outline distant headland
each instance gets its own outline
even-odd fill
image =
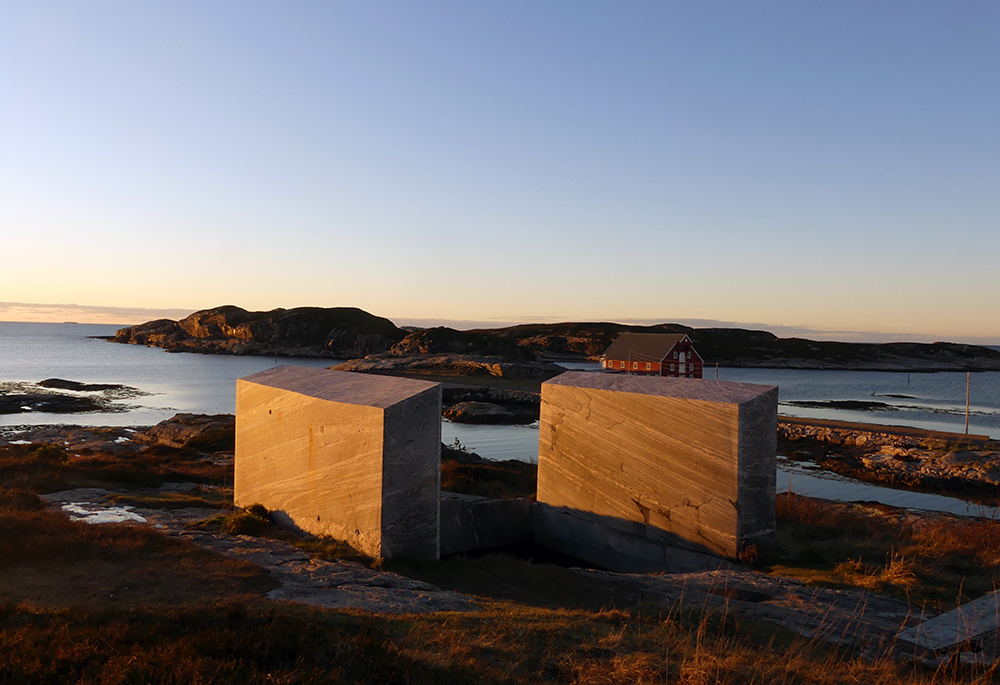
[[[953,343],[848,343],[777,337],[768,331],[733,328],[697,328],[671,323],[645,326],[600,322],[525,324],[501,328],[460,331],[443,327],[422,329],[400,328],[391,321],[354,307],[278,309],[254,313],[231,304],[196,312],[180,320],[160,319],[118,330],[109,340],[120,343],[156,346],[171,352],[350,359],[350,369],[386,372],[416,368],[441,368],[464,363],[474,374],[477,363],[484,374],[532,377],[551,375],[553,361],[597,359],[621,332],[687,333],[708,366],[763,368],[862,370],[925,372],[936,371],[1000,371],[1000,351],[981,346]],[[489,366],[506,364],[507,373]]]

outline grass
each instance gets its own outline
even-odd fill
[[[182,607],[114,608],[91,612],[37,609],[17,604],[0,604],[0,677],[6,683],[190,683],[227,682],[250,683],[583,683],[907,683],[994,682],[992,670],[947,667],[931,671],[885,661],[869,663],[848,653],[778,631],[761,631],[724,612],[686,611],[668,607],[608,608],[596,611],[526,607],[511,603],[485,603],[482,613],[393,616],[319,610],[301,606],[253,601]]]
[[[830,587],[852,587],[868,589],[946,610],[991,591],[1000,584],[1000,521],[986,518],[963,518],[946,515],[909,515],[893,508],[835,503],[784,493],[777,498],[777,547],[760,564],[772,573]]]
[[[274,582],[257,567],[206,552],[186,543],[144,527],[112,524],[94,526],[72,521],[58,512],[38,508],[23,498],[22,506],[0,505],[0,602],[16,602],[27,608],[96,610],[108,607],[197,604],[223,597],[256,597],[275,586]]]
[[[462,459],[462,455],[454,450],[449,450],[451,457],[442,457],[442,474],[441,489],[445,491],[500,499],[528,497],[533,499],[536,491],[537,473],[537,465],[514,460],[480,463]]]
[[[198,508],[211,508],[228,509],[232,508],[233,494],[231,488],[214,488],[196,487],[191,490],[182,492],[166,492],[125,494],[119,493],[109,495],[106,500],[118,505],[129,505],[137,507],[152,508],[174,509],[191,507]]]
[[[385,562],[386,569],[477,597],[479,612],[400,616],[326,610],[263,599],[276,582],[254,566],[207,552],[145,527],[123,524],[88,526],[43,508],[37,495],[68,483],[138,483],[135,469],[150,468],[154,480],[186,471],[218,486],[230,478],[185,454],[164,452],[120,458],[103,455],[66,460],[19,446],[0,450],[0,683],[328,683],[723,683],[996,683],[993,669],[946,665],[936,669],[886,660],[866,661],[857,654],[705,606],[683,607],[654,602],[629,586],[583,575],[547,560],[503,553],[453,557],[439,563]],[[779,499],[778,541],[774,549],[762,549],[757,562],[763,570],[839,587],[862,587],[952,607],[959,587],[967,599],[991,588],[1000,562],[1000,532],[995,521],[908,517],[888,509],[834,504],[783,494]],[[198,527],[288,539],[311,555],[376,563],[334,540],[303,537],[258,506],[221,513]],[[226,498],[229,491],[208,488],[148,498],[143,505],[173,506],[183,498]],[[471,475],[468,485],[488,478],[520,484],[520,469],[499,474],[455,469]]]
[[[122,487],[126,488],[157,487],[168,481],[183,481],[214,485],[232,483],[232,467],[203,460],[200,455],[173,448],[154,446],[124,457],[112,454],[99,453],[71,458],[60,446],[18,445],[0,446],[0,486],[45,493],[84,487]]]

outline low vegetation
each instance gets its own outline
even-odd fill
[[[211,501],[212,487],[231,483],[231,473],[191,454],[157,450],[122,458],[100,454],[70,459],[38,446],[0,447],[0,683],[307,683],[330,682],[389,683],[843,683],[995,683],[994,669],[950,664],[933,668],[887,660],[866,661],[858,654],[706,607],[686,609],[651,602],[623,585],[583,575],[534,552],[456,557],[436,564],[387,562],[388,569],[476,596],[480,612],[401,616],[326,610],[264,599],[276,583],[254,566],[213,554],[140,525],[87,526],[43,507],[39,494],[83,485],[133,489],[118,502],[146,496],[140,487],[169,480],[191,480],[207,487],[179,495]],[[864,587],[921,602],[954,603],[959,590],[966,599],[991,588],[1000,562],[1000,524],[994,521],[912,517],[884,508],[838,505],[781,495],[777,546],[759,550],[759,569],[838,587]],[[264,508],[228,509],[198,525],[200,529],[288,538],[313,555],[368,561],[339,542],[304,537],[274,521]],[[456,463],[452,486],[474,488],[487,481],[522,488],[525,476],[520,467],[507,475]],[[169,498],[141,500],[144,506],[173,506]]]
[[[1000,584],[1000,521],[988,518],[967,518],[944,515],[914,515],[886,506],[834,503],[783,493],[777,499],[778,527],[777,545],[770,555],[763,555],[763,566],[772,573],[830,587],[854,587],[868,589],[946,610],[991,591]]]

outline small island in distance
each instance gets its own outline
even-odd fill
[[[716,364],[727,367],[897,371],[911,372],[1000,370],[1000,351],[983,346],[945,342],[850,343],[778,337],[768,331],[733,328],[695,328],[671,322],[647,326],[600,322],[579,322],[524,324],[502,328],[461,331],[444,327],[420,329],[398,327],[390,320],[354,307],[278,309],[254,313],[231,304],[195,312],[179,321],[160,319],[120,329],[110,341],[160,347],[168,351],[213,354],[264,355],[351,360],[352,370],[386,372],[455,367],[464,374],[475,375],[479,364],[483,373],[535,379],[553,374],[552,361],[596,360],[621,332],[688,333],[708,367]],[[506,368],[488,368],[492,364],[505,364]]]

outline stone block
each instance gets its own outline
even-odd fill
[[[455,493],[441,492],[441,555],[506,547],[529,541],[531,537],[531,501],[527,499],[496,499]]]
[[[730,564],[717,556],[685,549],[682,539],[673,544],[660,539],[651,539],[646,536],[645,525],[637,523],[630,526],[623,526],[621,521],[564,507],[556,507],[536,502],[532,508],[532,527],[534,543],[607,570],[625,573],[686,573],[730,568]]]
[[[909,651],[905,646],[910,645],[929,652],[940,652],[954,650],[985,634],[997,631],[1000,626],[1000,591],[993,591],[973,601],[912,627],[903,630],[896,636],[904,651]]]
[[[341,539],[373,557],[439,559],[440,499],[441,388],[436,382],[283,365],[236,381],[236,439],[234,499],[238,507],[258,503],[278,512],[306,532]]]
[[[670,569],[670,548],[682,547],[698,553],[735,557],[752,541],[773,540],[775,521],[776,433],[778,391],[777,387],[708,380],[569,372],[542,384],[542,393],[537,500],[542,506],[535,520],[536,541],[552,545],[557,538],[572,539],[575,546],[597,550],[591,557],[619,556],[616,568],[641,570]]]

